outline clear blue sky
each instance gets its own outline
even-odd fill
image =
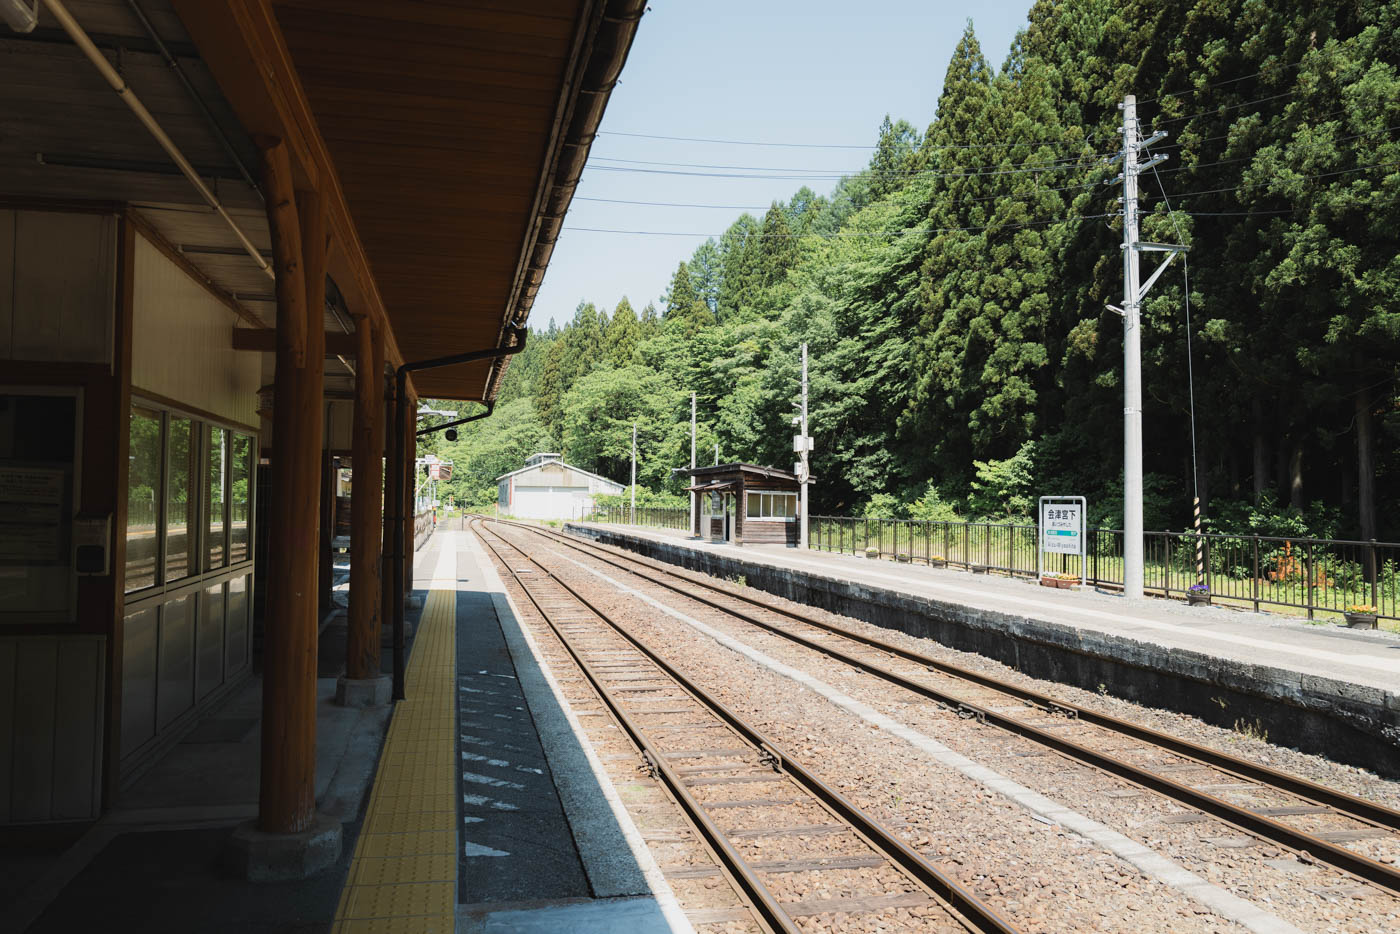
[[[827,195],[840,175],[858,170],[868,161],[883,115],[906,119],[922,131],[932,119],[947,64],[972,9],[974,26],[988,61],[998,69],[1029,9],[1030,0],[988,0],[975,6],[936,0],[656,0],[642,21],[620,83],[613,95],[529,321],[536,328],[567,321],[585,298],[610,312],[624,294],[638,311],[663,293],[678,262],[687,258],[705,237],[588,232],[577,228],[721,234],[741,210],[609,203],[598,199],[749,207],[758,217],[774,199],[786,199],[805,182],[790,178],[708,178],[675,173],[810,175],[809,187]],[[800,148],[685,142],[618,135],[623,133],[733,140],[839,145],[856,148]],[[738,169],[695,169],[625,163],[619,160],[746,167]],[[793,171],[751,172],[748,167]]]

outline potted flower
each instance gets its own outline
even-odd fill
[[[1187,590],[1188,603],[1192,606],[1209,605],[1211,598],[1211,593],[1209,587],[1203,583],[1198,583],[1190,586]]]
[[[873,546],[865,548],[865,556],[869,559],[876,559],[880,557],[880,548]]]
[[[941,555],[932,555],[928,561],[930,567],[939,568],[943,568],[947,567],[947,561],[945,557]]]
[[[896,562],[901,563],[910,563],[911,557],[909,553],[905,552],[900,552],[895,555]]]
[[[1377,622],[1378,609],[1375,605],[1363,604],[1348,605],[1344,612],[1346,624],[1349,628],[1364,629],[1378,629]]]
[[[1078,576],[1065,573],[1054,572],[1043,575],[1041,579],[1041,585],[1068,590],[1077,590],[1080,580]]]

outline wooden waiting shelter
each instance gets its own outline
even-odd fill
[[[464,0],[452,3],[284,0],[40,0],[33,23],[19,4],[0,23],[0,310],[0,824],[92,820],[110,808],[119,791],[261,667],[264,684],[259,832],[273,836],[333,832],[314,809],[318,610],[327,589],[334,457],[353,462],[351,595],[342,700],[385,701],[379,650],[382,626],[400,616],[412,575],[414,437],[437,427],[416,420],[420,395],[478,402],[489,415],[510,356],[524,345],[526,322],[594,137],[645,7],[644,0]]]
[[[699,498],[693,535],[714,542],[799,545],[799,506],[800,484],[796,475],[780,469],[741,463],[732,463],[688,469],[693,482],[687,489]]]

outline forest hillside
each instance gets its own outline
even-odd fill
[[[1170,158],[1143,179],[1143,239],[1189,244],[1189,326],[1181,263],[1160,278],[1143,309],[1146,528],[1184,528],[1195,485],[1218,528],[1400,539],[1400,1],[1257,0],[1039,2],[997,68],[969,25],[948,65],[936,113],[880,122],[869,167],[822,193],[803,187],[759,217],[746,213],[678,262],[667,293],[654,301],[591,295],[564,326],[533,331],[527,350],[510,363],[495,416],[465,427],[458,442],[427,442],[457,465],[449,493],[471,507],[495,502],[495,479],[536,450],[559,450],[570,463],[627,482],[632,422],[639,428],[639,485],[654,495],[681,490],[670,470],[689,462],[690,392],[698,394],[701,457],[789,466],[801,342],[811,345],[814,514],[934,517],[1026,515],[1038,494],[1086,494],[1096,523],[1121,522],[1122,320],[1104,307],[1122,300],[1120,186],[1113,185],[1122,95],[1136,93],[1144,133],[1163,128],[1171,135],[1152,149]]]

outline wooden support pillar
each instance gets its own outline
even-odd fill
[[[741,471],[739,480],[736,486],[734,511],[733,544],[742,545],[743,540],[746,505],[745,489]]]
[[[295,194],[288,152],[280,140],[263,143],[264,189],[272,238],[278,309],[271,503],[269,513],[269,546],[258,830],[269,833],[303,833],[315,823],[315,759],[317,648],[317,563],[320,517],[326,228],[324,202],[314,193]]]
[[[375,678],[380,675],[381,577],[381,547],[383,530],[382,457],[384,445],[384,343],[382,331],[374,327],[370,317],[362,315],[355,318],[357,350],[352,453],[354,475],[351,496],[351,565],[346,676],[354,681]]]

